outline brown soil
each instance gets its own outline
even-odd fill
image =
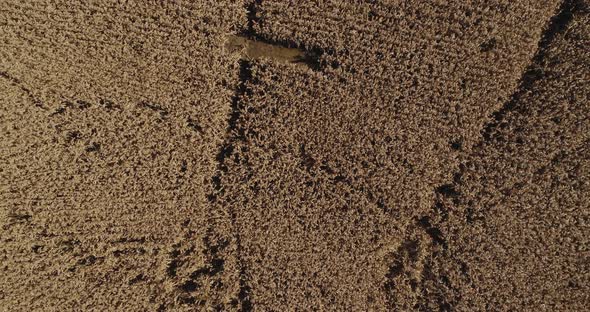
[[[590,214],[590,13],[588,1],[450,1],[446,3],[377,1],[195,1],[187,3],[151,1],[27,2],[7,0],[0,3],[0,285],[0,310],[268,311],[299,310],[454,311],[584,311],[590,304],[590,261],[588,221]]]

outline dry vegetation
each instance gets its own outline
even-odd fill
[[[248,310],[506,311],[515,310],[581,311],[590,305],[588,220],[590,216],[590,21],[587,1],[377,1],[154,1],[24,2],[8,0],[0,4],[0,310],[135,310],[139,311]]]

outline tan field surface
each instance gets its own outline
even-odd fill
[[[584,0],[315,1],[261,0],[128,1],[2,0],[0,4],[0,311],[590,311],[590,1]]]

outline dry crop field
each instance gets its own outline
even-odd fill
[[[264,0],[128,1],[2,0],[0,12],[0,311],[586,311],[590,306],[590,4],[587,0],[311,1]]]

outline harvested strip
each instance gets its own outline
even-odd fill
[[[244,53],[245,58],[252,60],[259,60],[264,58],[273,60],[280,63],[304,63],[307,58],[303,51],[295,48],[284,47],[280,45],[272,44],[249,38],[242,36],[233,35],[228,37],[228,40],[226,44],[227,49],[231,52],[240,52]]]
[[[0,142],[0,257],[3,263],[0,278],[0,306],[15,310],[123,310],[152,311],[169,309],[190,310],[213,307],[224,302],[225,286],[219,286],[225,267],[215,250],[222,243],[209,235],[211,224],[225,224],[222,220],[213,222],[206,196],[211,192],[210,179],[215,173],[215,156],[224,137],[233,94],[238,80],[238,56],[222,52],[226,33],[235,31],[246,18],[242,5],[227,1],[219,2],[184,4],[153,1],[132,1],[122,4],[106,1],[73,2],[69,1],[35,2],[3,1],[0,5],[2,46],[0,50]]]

